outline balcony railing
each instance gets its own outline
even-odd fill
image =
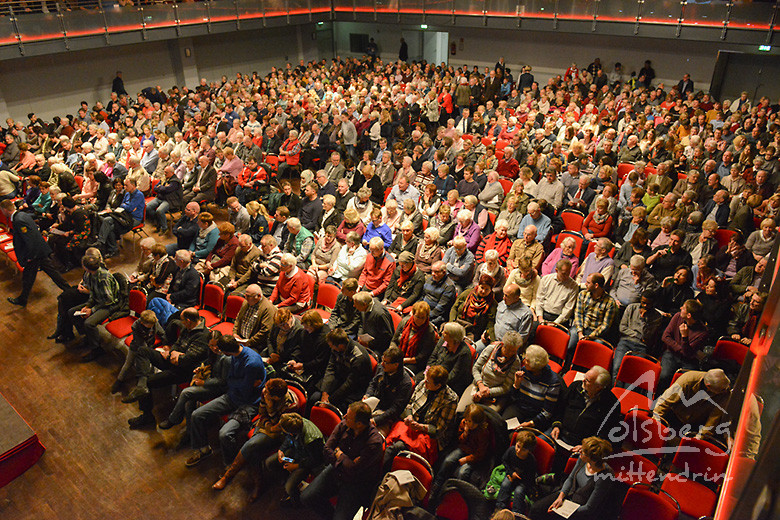
[[[592,23],[594,33],[598,24],[622,23],[635,25],[638,29],[641,24],[676,26],[679,30],[685,27],[703,27],[721,31],[721,39],[727,39],[728,30],[763,31],[767,36],[762,41],[771,43],[779,2],[769,2],[662,0],[211,0],[199,1],[101,0],[13,0],[0,3],[0,46],[19,45],[20,54],[24,54],[24,44],[64,39],[66,50],[70,39],[88,36],[104,36],[108,44],[112,35],[130,31],[145,31],[163,28],[175,28],[178,34],[182,27],[230,22],[240,29],[242,21],[257,20],[286,17],[287,23],[293,23],[292,18],[306,15],[309,20],[347,16],[353,19],[376,19],[393,15],[407,18],[446,17],[454,23],[456,19],[480,17],[486,21],[495,18],[516,19],[518,24],[525,20],[550,21],[552,31],[563,21]]]

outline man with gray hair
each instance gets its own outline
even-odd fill
[[[379,358],[389,345],[394,333],[392,318],[386,307],[369,293],[364,291],[354,294],[352,298],[355,308],[360,314],[360,323],[357,334],[357,341],[366,348],[373,351]]]
[[[467,247],[466,239],[463,236],[459,235],[453,238],[453,245],[445,253],[442,261],[445,263],[448,274],[452,280],[461,291],[471,284],[475,266],[475,259],[474,255]]]
[[[641,292],[641,297],[637,302],[631,303],[627,306],[620,321],[620,339],[615,348],[612,370],[612,376],[616,377],[624,356],[630,351],[640,355],[657,345],[663,331],[664,318],[655,307],[656,293],[651,290]]]
[[[285,253],[281,255],[281,268],[278,280],[270,298],[271,302],[280,309],[287,308],[292,312],[296,312],[305,308],[311,299],[311,295],[308,278],[304,271],[298,267],[296,257],[289,253]]]
[[[497,305],[495,324],[492,336],[487,329],[474,345],[479,355],[490,343],[504,337],[507,332],[513,331],[518,333],[522,336],[524,344],[528,341],[533,321],[533,314],[530,309],[521,299],[521,289],[516,283],[508,283],[503,290],[503,300]]]
[[[609,440],[608,435],[618,424],[622,417],[618,400],[611,391],[611,379],[608,370],[597,365],[587,371],[582,379],[573,382],[563,393],[561,397],[559,420],[552,423],[551,438],[556,441],[560,440],[576,448],[581,446],[583,439],[594,436]],[[571,452],[555,444],[556,452],[552,468],[552,472],[558,476],[562,474]]]
[[[361,290],[368,291],[374,296],[381,299],[390,283],[395,266],[395,261],[390,254],[385,251],[383,238],[377,236],[372,238],[369,243],[369,253],[366,257],[364,266],[359,278],[359,286]]]
[[[706,372],[691,370],[681,375],[658,399],[653,410],[653,417],[664,420],[674,432],[679,432],[686,426],[699,437],[706,434],[711,434],[723,438],[727,433],[724,427],[728,420],[724,418],[725,408],[731,394],[729,389],[730,381],[722,369],[712,369]]]
[[[629,262],[629,266],[621,268],[617,271],[616,276],[611,289],[610,294],[620,306],[624,308],[630,304],[638,302],[642,293],[651,290],[657,290],[658,284],[654,277],[646,268],[646,262],[644,256],[636,254],[632,256]]]

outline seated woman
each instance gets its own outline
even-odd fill
[[[601,518],[607,508],[607,503],[612,497],[611,490],[614,480],[611,476],[613,472],[604,460],[612,453],[612,446],[608,441],[597,437],[587,437],[583,442],[578,461],[559,491],[551,494],[535,502],[530,510],[529,515],[532,520],[557,520],[561,518],[555,511],[563,504],[564,500],[570,500],[580,505],[573,515],[568,518],[579,520],[585,520]]]
[[[427,275],[431,273],[431,268],[434,263],[441,260],[443,256],[443,251],[438,241],[439,237],[439,230],[434,227],[428,227],[423,234],[423,240],[419,241],[415,255],[415,262],[418,269]]]
[[[620,269],[629,269],[630,258],[635,255],[640,255],[647,259],[652,253],[652,249],[647,245],[648,239],[647,232],[643,227],[636,230],[630,240],[624,243],[616,253],[613,260],[616,271]]]
[[[314,277],[320,284],[325,283],[329,271],[334,265],[337,259],[342,246],[336,238],[336,227],[332,225],[326,227],[324,235],[317,243],[311,257],[312,263],[307,272]]]
[[[413,255],[417,251],[419,238],[414,233],[414,224],[410,221],[406,221],[401,224],[398,232],[393,239],[388,252],[393,258],[397,259],[400,254],[404,252],[408,252]]]
[[[198,224],[199,230],[189,249],[193,254],[193,261],[196,262],[203,260],[213,251],[219,238],[219,230],[214,222],[212,214],[207,212],[201,212],[198,216]]]
[[[752,232],[747,239],[746,243],[746,247],[753,255],[756,262],[771,252],[771,247],[777,235],[777,226],[774,219],[770,218],[766,218],[761,221],[760,229]]]
[[[467,406],[459,426],[458,437],[458,446],[447,455],[442,462],[437,472],[430,491],[431,497],[436,497],[445,481],[450,478],[455,478],[469,482],[474,469],[483,468],[490,460],[490,449],[491,445],[489,425],[486,413],[480,406],[472,403]]]
[[[366,227],[356,210],[348,207],[344,213],[344,219],[338,227],[337,229],[336,238],[342,243],[346,242],[347,236],[350,232],[355,232],[360,240],[366,231]]]
[[[249,201],[246,205],[246,209],[250,216],[250,223],[247,232],[252,238],[252,242],[257,245],[260,244],[262,237],[269,233],[270,226],[268,220],[270,217],[267,213],[267,211],[263,205],[256,201]]]
[[[623,220],[618,227],[615,234],[616,238],[616,242],[623,244],[630,241],[636,231],[640,228],[647,229],[647,225],[646,218],[647,214],[645,206],[637,206],[632,209],[631,214],[631,218]]]
[[[419,301],[412,306],[411,313],[400,322],[391,341],[390,346],[399,348],[402,352],[404,365],[410,368],[416,375],[425,369],[427,361],[437,342],[435,329],[429,320],[430,308],[426,302]]]
[[[61,210],[62,221],[52,225],[51,230],[58,230],[50,235],[49,243],[55,256],[66,272],[76,267],[86,247],[92,232],[92,221],[89,214],[84,207],[78,206],[75,200],[68,195],[61,200],[62,212]]]
[[[544,431],[549,425],[560,393],[561,381],[559,377],[549,366],[549,356],[543,348],[537,345],[528,345],[523,358],[523,370],[515,373],[513,385],[510,390],[510,403],[503,412],[502,417],[506,419],[515,418],[519,420],[521,428],[530,427]]]
[[[151,237],[146,237],[139,241],[140,254],[138,263],[135,269],[128,277],[129,282],[132,284],[137,284],[142,280],[144,281],[148,279],[151,271],[153,260],[151,252],[151,248],[157,243],[155,239]]]
[[[247,462],[255,480],[255,488],[250,498],[250,502],[255,499],[260,489],[259,475],[257,471],[270,450],[278,448],[282,444],[283,434],[280,421],[283,414],[295,411],[297,404],[295,396],[289,389],[284,379],[276,378],[267,381],[262,391],[262,396],[257,410],[234,412],[229,420],[242,424],[237,431],[241,432],[232,439],[220,438],[224,459],[230,462],[225,472],[212,487],[222,491]],[[252,436],[244,443],[238,439],[245,439],[244,432],[254,428]],[[256,411],[257,420],[252,420]]]
[[[224,277],[228,274],[232,260],[238,247],[238,238],[235,234],[235,227],[229,222],[222,222],[217,226],[218,232],[218,240],[212,251],[208,254],[204,260],[198,263],[195,267],[205,278],[208,281],[216,282]]]
[[[30,210],[32,211],[36,220],[42,217],[50,209],[52,202],[50,187],[50,184],[46,181],[40,181],[39,188],[40,193],[30,206]]]
[[[268,336],[266,346],[261,352],[265,364],[272,366],[275,372],[283,372],[291,361],[299,361],[304,330],[298,317],[292,314],[288,308],[283,308],[276,311],[273,321],[274,323]]]
[[[95,169],[92,165],[87,165],[84,170],[84,174],[81,191],[80,193],[73,196],[76,201],[82,204],[85,204],[94,202],[97,193],[98,183],[95,179]]]
[[[168,293],[169,286],[173,276],[178,270],[174,260],[168,256],[166,247],[162,244],[158,243],[154,243],[150,248],[151,261],[148,276],[140,275],[136,275],[135,282],[131,278],[130,282],[138,284],[142,288],[146,290],[148,295],[148,301],[155,297],[160,297],[164,298]]]
[[[501,266],[506,266],[507,261],[511,247],[513,242],[508,233],[509,226],[507,220],[497,220],[495,226],[495,232],[483,238],[478,247],[475,257],[477,263],[481,263],[484,261],[485,251],[494,250],[498,253],[498,261]]]
[[[650,246],[652,250],[656,250],[657,247],[668,246],[671,233],[674,229],[674,220],[670,217],[663,217],[661,220],[661,228],[654,233],[658,233],[653,237],[651,232],[651,238],[652,240]]]
[[[609,203],[604,199],[599,199],[596,204],[596,209],[588,214],[588,216],[584,219],[582,227],[582,232],[586,240],[590,241],[598,238],[611,236],[612,227],[612,217],[608,211]]]
[[[340,287],[342,282],[349,278],[358,278],[366,261],[367,253],[366,249],[361,246],[360,241],[360,235],[356,232],[352,231],[347,234],[345,244],[339,251],[335,263],[330,267],[326,281],[334,284]]]
[[[491,336],[496,317],[497,302],[493,292],[495,281],[490,275],[482,275],[477,284],[459,294],[454,306],[450,310],[449,321],[459,323],[465,327],[467,335],[478,340],[487,329]]]
[[[410,402],[402,415],[404,420],[397,422],[386,438],[385,467],[389,469],[394,458],[400,451],[409,450],[421,455],[433,465],[436,461],[440,450],[446,450],[450,437],[450,433],[455,425],[455,412],[458,396],[447,384],[449,373],[443,366],[435,365],[429,367],[425,372],[424,379],[415,386]]]
[[[438,242],[440,246],[446,246],[454,237],[456,227],[458,224],[456,220],[452,216],[450,207],[446,205],[442,205],[437,216],[430,221],[429,228],[433,227],[437,229],[439,233]]]
[[[537,296],[541,282],[541,278],[531,264],[531,261],[525,257],[521,257],[517,263],[518,267],[509,274],[503,288],[505,288],[513,284],[519,285],[520,290],[521,300],[534,314],[534,319],[536,319],[535,312]]]
[[[560,248],[555,248],[547,257],[542,264],[541,273],[542,276],[553,273],[558,261],[564,258],[570,261],[572,265],[570,276],[575,277],[579,264],[579,258],[574,253],[576,245],[576,241],[573,237],[569,236],[562,240]]]
[[[404,199],[403,206],[403,211],[395,229],[397,232],[404,223],[409,222],[413,224],[413,231],[416,236],[420,236],[422,233],[422,226],[423,216],[418,210],[413,199]]]
[[[472,367],[472,374],[474,381],[463,393],[458,404],[457,412],[461,412],[474,402],[490,406],[497,411],[502,412],[507,403],[509,390],[513,383],[515,374],[522,366],[518,353],[523,344],[523,338],[518,332],[510,331],[505,334],[501,341],[489,344],[481,353]]]
[[[398,208],[398,201],[395,199],[389,199],[381,209],[383,222],[392,230],[396,229],[403,213]]]
[[[728,283],[722,277],[710,277],[705,284],[703,290],[695,297],[702,304],[702,314],[706,319],[708,333],[711,344],[715,344],[720,337],[725,335],[731,310],[732,301]]]
[[[424,219],[428,220],[434,217],[437,213],[442,202],[438,194],[435,184],[431,183],[431,184],[426,185],[418,203],[418,209],[423,216]]]
[[[723,278],[723,273],[716,268],[714,255],[705,255],[700,258],[692,268],[692,288],[696,296],[704,290],[709,280],[715,278]]]
[[[404,313],[408,311],[423,295],[423,289],[425,282],[425,274],[417,268],[414,259],[414,255],[407,251],[401,253],[391,278],[389,286],[385,293],[383,302],[386,307]]]
[[[482,276],[486,275],[491,277],[494,282],[493,287],[493,291],[496,301],[500,301],[503,297],[503,288],[506,283],[508,272],[507,268],[499,264],[499,253],[495,250],[487,250],[484,255],[484,261],[477,266],[472,283],[476,285]]]

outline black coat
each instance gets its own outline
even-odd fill
[[[48,257],[52,252],[49,246],[41,234],[40,230],[34,220],[32,214],[16,211],[11,216],[13,235],[13,246],[19,263],[23,268],[31,261]]]

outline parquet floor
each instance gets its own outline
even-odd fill
[[[109,389],[121,365],[119,356],[105,355],[92,364],[79,362],[84,350],[78,347],[68,348],[45,339],[54,330],[57,287],[40,272],[27,308],[21,309],[6,302],[6,297],[18,295],[21,278],[6,265],[0,268],[0,391],[36,431],[47,450],[39,462],[24,474],[0,490],[0,520],[138,519],[193,520],[222,519],[279,519],[314,520],[318,517],[309,511],[284,509],[277,505],[284,491],[279,486],[271,487],[255,504],[246,504],[252,481],[244,470],[224,492],[213,491],[210,486],[222,472],[221,456],[217,453],[194,468],[186,468],[184,463],[190,452],[170,448],[178,441],[176,428],[165,432],[151,429],[137,431],[128,429],[127,419],[138,413],[137,406],[120,403],[121,394],[111,395]],[[121,255],[108,261],[109,268],[131,272],[137,260],[137,249],[127,235]],[[158,419],[172,403],[159,399]],[[74,285],[81,276],[79,269],[65,275]],[[211,446],[219,446],[215,436]]]

